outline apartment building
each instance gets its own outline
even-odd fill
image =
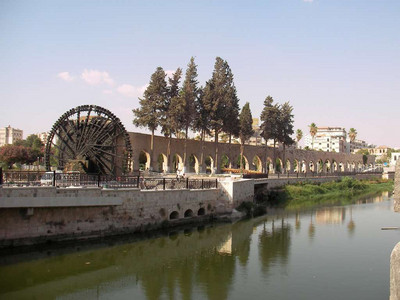
[[[11,126],[7,126],[9,127],[0,128],[0,146],[6,145],[9,144],[13,144],[15,141],[24,139],[23,138],[23,130],[12,128]]]

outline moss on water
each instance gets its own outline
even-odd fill
[[[293,185],[287,185],[282,189],[278,191],[269,191],[267,202],[273,206],[282,206],[289,209],[307,208],[311,206],[326,205],[342,205],[351,203],[357,198],[361,196],[372,195],[385,191],[393,191],[393,181],[383,180],[371,180],[361,181],[348,177],[344,177],[339,181],[317,184],[304,183]]]

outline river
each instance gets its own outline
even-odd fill
[[[400,241],[400,230],[381,230],[382,227],[400,226],[400,214],[393,213],[393,200],[386,192],[379,196],[361,199],[350,206],[319,208],[302,212],[283,212],[235,223],[186,229],[146,238],[127,237],[104,241],[77,243],[59,248],[52,247],[36,249],[27,252],[0,254],[0,299],[219,299],[389,299],[389,272],[390,254],[396,243]]]

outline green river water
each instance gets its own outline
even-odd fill
[[[320,208],[303,212],[283,212],[230,224],[199,227],[162,234],[148,238],[125,237],[111,240],[66,245],[61,248],[50,247],[17,253],[2,253],[0,260],[0,299],[219,299],[389,299],[389,272],[390,254],[396,243],[400,241],[400,230],[381,231],[381,227],[400,226],[400,214],[393,213],[393,199],[385,193],[379,196],[361,199],[351,206]]]

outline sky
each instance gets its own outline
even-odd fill
[[[94,104],[108,109],[120,118],[128,131],[147,132],[134,127],[132,110],[137,107],[152,73],[160,66],[170,74],[180,67],[185,71],[192,55],[198,67],[198,82],[202,86],[211,78],[216,56],[226,60],[232,69],[241,107],[248,101],[254,118],[260,116],[266,96],[271,95],[277,103],[290,102],[294,109],[294,127],[308,133],[310,125],[355,128],[359,138],[373,144],[400,148],[399,112],[400,106],[400,0],[328,0],[194,1],[187,0],[177,1],[35,1],[1,0],[0,5],[0,127],[10,126],[24,130],[24,139],[30,134],[49,131],[54,123],[64,112],[79,105]]]

